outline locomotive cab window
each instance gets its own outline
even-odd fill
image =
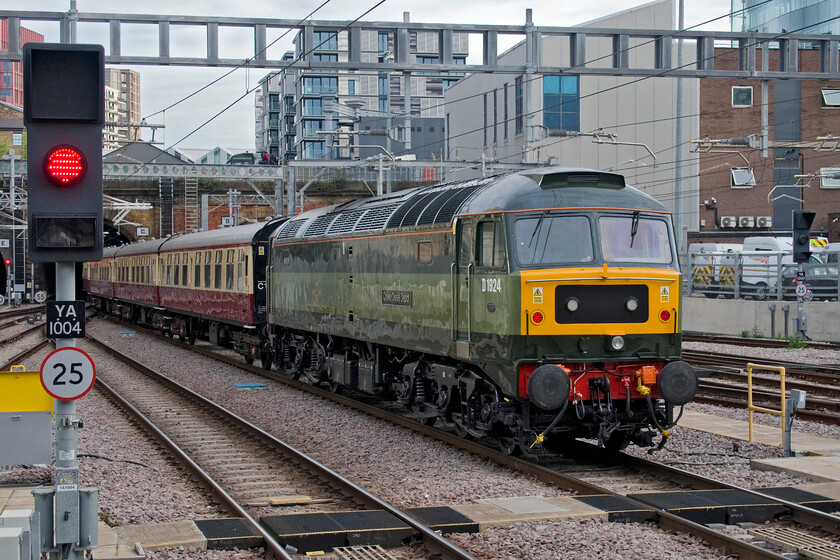
[[[673,260],[673,253],[668,224],[664,219],[641,217],[638,212],[631,215],[621,216],[601,216],[598,221],[599,233],[601,244],[601,251],[606,262],[633,262],[657,264],[670,264]]]
[[[588,263],[594,261],[594,249],[589,219],[584,216],[560,215],[550,216],[545,212],[540,215],[517,219],[514,225],[514,240],[516,247],[516,260],[524,266],[551,264]]]
[[[478,223],[477,234],[477,266],[487,268],[503,268],[505,265],[505,254],[504,241],[501,224],[494,221],[484,221]]]

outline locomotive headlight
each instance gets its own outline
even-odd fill
[[[625,342],[623,337],[619,335],[612,337],[610,344],[613,351],[619,351],[624,348]]]
[[[638,301],[635,297],[629,297],[625,302],[626,309],[631,312],[632,312],[638,309],[639,302]]]
[[[576,312],[579,307],[579,301],[577,298],[571,297],[566,300],[566,307],[569,312]]]

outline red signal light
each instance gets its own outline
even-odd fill
[[[53,149],[47,154],[44,164],[46,176],[50,181],[59,186],[70,186],[81,180],[85,173],[86,169],[86,162],[82,153],[77,149],[71,146],[60,146]]]
[[[9,266],[11,263],[11,259],[7,258],[6,257],[5,261],[4,261],[6,266]]]
[[[540,311],[534,311],[532,315],[531,314],[531,319],[534,324],[540,324],[544,321],[544,316],[542,312]]]
[[[660,320],[664,322],[666,322],[671,319],[671,314],[668,310],[664,309],[660,311]]]

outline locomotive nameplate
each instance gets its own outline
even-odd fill
[[[410,291],[388,290],[382,290],[382,304],[388,305],[408,307],[412,307],[413,301],[413,293]]]

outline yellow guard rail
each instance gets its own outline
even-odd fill
[[[782,448],[787,450],[785,438],[786,431],[784,426],[786,409],[785,374],[785,368],[767,365],[748,363],[747,366],[748,390],[748,411],[749,441],[753,442],[753,414],[755,411],[780,416],[782,419],[781,435],[782,439]],[[753,369],[779,372],[780,376],[781,410],[776,410],[753,405],[752,380],[752,373]]]

